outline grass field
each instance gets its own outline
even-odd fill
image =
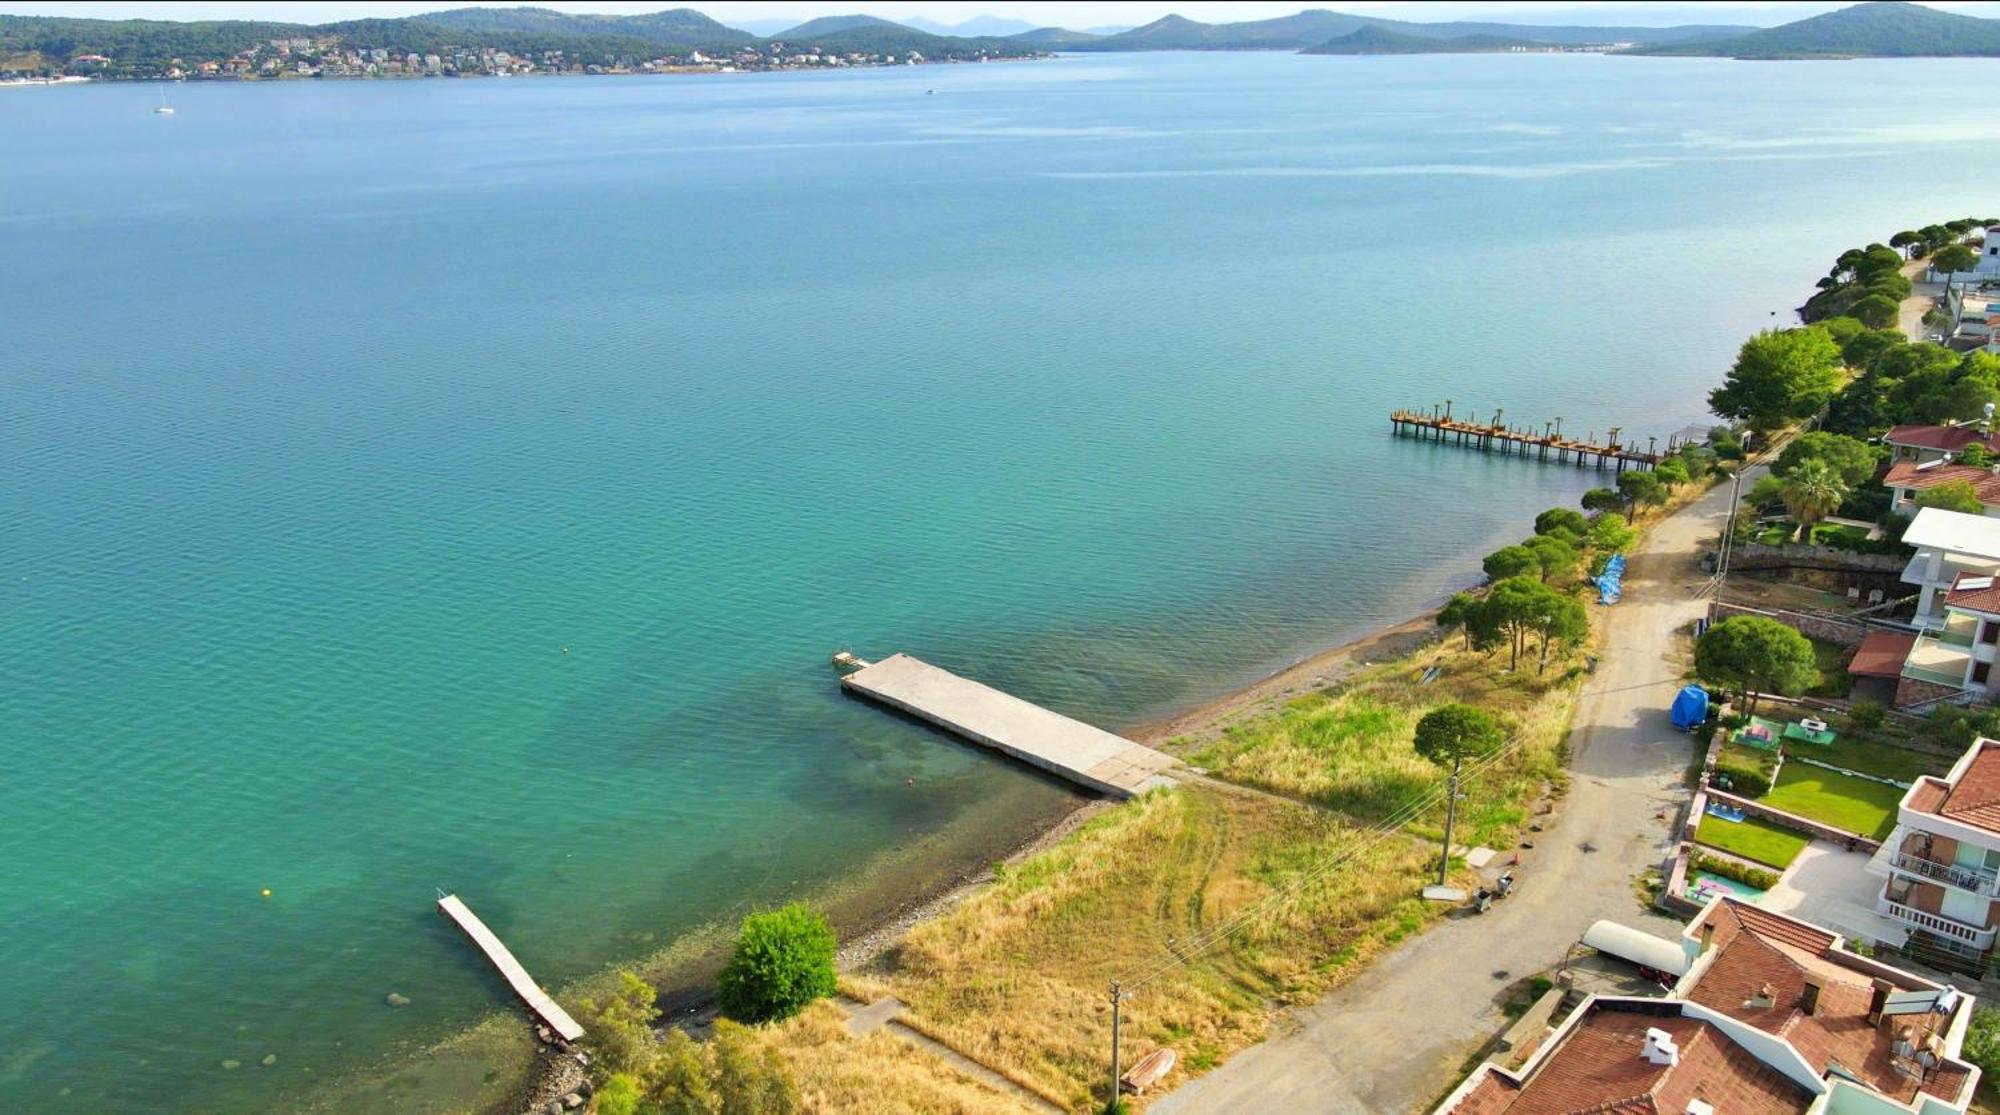
[[[1811,639],[1815,657],[1815,664],[1820,674],[1820,682],[1806,691],[1811,696],[1829,699],[1844,699],[1851,689],[1854,679],[1843,668],[1853,652],[1837,643],[1819,639]]]
[[[1762,800],[1767,805],[1847,831],[1877,839],[1885,838],[1894,826],[1897,808],[1905,791],[1898,787],[1855,777],[1798,762],[1787,762],[1779,773],[1775,786]]]
[[[1740,822],[1729,822],[1713,816],[1704,816],[1698,826],[1695,839],[1697,843],[1782,870],[1790,864],[1810,841],[1810,836],[1752,817]]]
[[[1817,746],[1786,741],[1788,754],[1802,755],[1843,768],[1908,782],[1926,774],[1943,776],[1954,760],[1881,743],[1859,740],[1851,733],[1845,733],[1829,745]]]

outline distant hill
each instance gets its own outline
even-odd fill
[[[1518,38],[1482,34],[1437,38],[1401,34],[1378,27],[1363,27],[1349,34],[1308,49],[1303,53],[1335,55],[1388,55],[1501,52],[1519,49],[1549,49],[1551,45]]]
[[[749,43],[756,36],[724,25],[693,9],[678,9],[639,15],[574,14],[533,7],[499,8],[474,7],[427,13],[413,18],[429,23],[483,33],[511,33],[621,36],[674,46],[697,47]]]
[[[1765,59],[1945,56],[2000,56],[2000,20],[1974,18],[1902,2],[1866,3],[1752,33],[1715,40],[1651,46],[1632,53]]]
[[[1439,39],[1484,35],[1549,45],[1593,45],[1611,43],[1651,44],[1739,36],[1757,29],[1734,25],[1694,25],[1667,27],[1536,25],[1467,21],[1428,23],[1375,18],[1325,10],[1310,10],[1272,19],[1210,25],[1172,14],[1140,27],[1071,48],[1102,51],[1155,50],[1306,50],[1369,27],[1401,35]]]
[[[892,29],[899,31],[910,31],[915,29],[889,20],[862,14],[820,17],[773,34],[769,38],[780,40],[803,40],[861,29],[874,30]]]
[[[1104,36],[1088,32],[1068,30],[1060,27],[1044,27],[1009,36],[1010,42],[1052,49],[1099,41]]]

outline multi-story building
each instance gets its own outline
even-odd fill
[[[1964,960],[1969,967],[1982,967],[1993,947],[2000,920],[2000,740],[1982,739],[1974,743],[1943,778],[1924,776],[1914,783],[1899,803],[1898,823],[1869,865],[1886,879],[1876,903],[1877,912],[1923,935],[1925,943]]]

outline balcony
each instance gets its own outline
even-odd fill
[[[1972,616],[1948,610],[1945,625],[1935,633],[1938,642],[1947,646],[1969,650],[1974,646],[1981,621]]]
[[[1985,897],[2000,897],[2000,874],[1990,869],[1965,867],[1957,864],[1943,863],[1910,853],[1899,853],[1889,857],[1888,861],[1895,869],[1927,880],[1941,883]]]
[[[1995,935],[1993,930],[1975,926],[1936,914],[1930,913],[1883,898],[1880,912],[1908,924],[1970,948],[1984,952],[1992,947]]]
[[[1934,635],[1921,635],[1916,640],[1903,667],[1902,676],[1932,683],[1962,688],[1966,688],[1971,658],[1968,650],[1951,646]]]

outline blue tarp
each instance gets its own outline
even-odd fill
[[[1616,554],[1609,559],[1600,575],[1594,581],[1600,591],[1600,603],[1607,605],[1616,604],[1622,597],[1622,577],[1625,567],[1625,560],[1622,554]]]
[[[1701,686],[1690,684],[1679,691],[1670,709],[1671,722],[1679,731],[1690,731],[1706,719],[1709,703],[1708,693]]]

